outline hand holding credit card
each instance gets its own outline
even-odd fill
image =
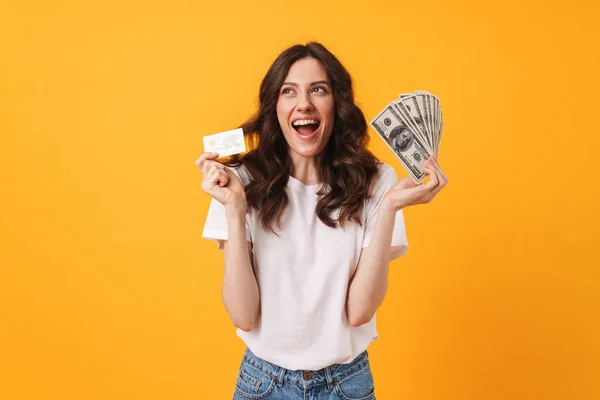
[[[220,157],[224,157],[244,152],[246,151],[245,141],[242,128],[232,130],[205,136],[203,138],[204,146],[204,150],[206,153],[210,152],[217,153]]]

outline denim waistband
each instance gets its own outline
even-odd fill
[[[334,364],[319,370],[288,370],[259,358],[247,347],[244,356],[244,361],[253,367],[275,378],[279,386],[282,386],[284,382],[304,387],[316,386],[326,384],[332,389],[335,383],[360,371],[369,365],[368,354],[366,350],[361,353],[350,364]]]

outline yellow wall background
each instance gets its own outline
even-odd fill
[[[330,48],[353,74],[358,100],[369,120],[399,93],[423,88],[440,96],[446,121],[439,160],[451,182],[433,203],[405,210],[411,250],[392,264],[389,293],[378,315],[380,340],[369,347],[378,399],[454,400],[477,399],[600,399],[600,305],[598,176],[600,87],[599,5],[592,1],[509,1],[494,5],[479,1],[382,2],[316,1],[211,2],[173,1],[0,1],[0,399],[231,399],[243,348],[221,304],[222,257],[214,243],[200,239],[209,199],[200,189],[201,176],[193,163],[203,150],[202,135],[234,128],[254,110],[260,81],[277,54],[292,44],[318,40]],[[372,150],[404,176],[406,172],[373,133]]]

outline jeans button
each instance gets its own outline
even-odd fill
[[[313,374],[311,372],[305,371],[304,374],[304,380],[308,381],[312,379],[313,378]]]

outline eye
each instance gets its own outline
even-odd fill
[[[317,89],[319,93],[327,93],[327,89],[325,87],[321,86],[316,86],[318,87],[313,88],[313,91],[317,91]]]
[[[284,88],[281,93],[284,94],[291,94],[293,91],[293,89],[291,88]]]

